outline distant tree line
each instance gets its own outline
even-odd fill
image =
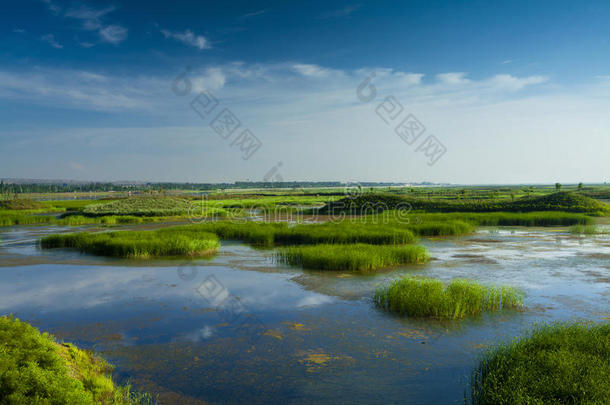
[[[75,183],[12,183],[0,181],[0,194],[7,194],[25,193],[84,192],[106,192],[113,191],[122,192],[129,191],[138,192],[154,190],[208,190],[227,189],[234,188],[238,189],[257,188],[290,188],[341,187],[346,183],[336,182],[251,182],[247,181],[243,182],[225,183],[158,183],[124,184],[105,182]],[[399,186],[403,183],[386,183],[364,182],[366,183],[357,183],[363,187]]]

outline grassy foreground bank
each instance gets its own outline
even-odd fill
[[[441,280],[408,277],[393,281],[389,286],[383,286],[378,289],[374,298],[377,305],[381,308],[390,312],[415,317],[456,318],[461,318],[471,315],[479,315],[483,312],[494,311],[505,309],[517,309],[523,307],[523,294],[513,287],[501,286],[484,286],[475,281],[462,279],[454,279],[447,286]]]
[[[153,231],[126,231],[91,233],[84,232],[71,234],[50,235],[41,239],[41,248],[74,248],[87,253],[98,255],[128,258],[146,258],[168,256],[198,256],[202,257],[214,255],[220,246],[217,235],[205,232],[199,232],[193,235],[186,235],[170,228]]]
[[[329,270],[371,271],[380,268],[405,264],[424,263],[428,258],[426,250],[423,246],[407,245],[377,245],[357,244],[335,245],[321,244],[310,246],[292,246],[280,249],[275,256],[279,262],[300,266],[307,269]]]
[[[150,395],[133,393],[129,386],[116,386],[111,379],[113,367],[100,357],[80,349],[71,344],[57,343],[53,337],[46,333],[41,334],[37,329],[15,318],[3,316],[0,319],[0,403],[7,404],[150,404],[157,403]]]
[[[595,325],[580,323],[557,323],[537,327],[531,333],[508,344],[494,348],[485,353],[481,362],[472,375],[471,400],[474,404],[610,404],[610,324]]]

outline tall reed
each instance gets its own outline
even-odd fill
[[[463,279],[455,279],[446,286],[441,280],[409,277],[405,277],[394,281],[388,286],[379,287],[374,298],[377,305],[390,312],[415,317],[456,318],[461,318],[471,315],[479,315],[483,312],[510,308],[514,309],[523,307],[523,294],[514,287],[502,286],[484,286],[475,281]]]
[[[556,323],[537,326],[527,334],[509,343],[493,347],[484,353],[471,378],[470,403],[476,404],[610,404],[610,323],[595,324],[589,323]]]
[[[41,239],[41,247],[46,249],[55,248],[73,248],[90,254],[128,258],[145,258],[165,256],[209,256],[215,254],[220,245],[216,235],[209,233],[201,232],[196,235],[182,235],[179,231],[169,232],[165,230],[157,231],[125,231],[111,232],[62,234],[46,236]]]
[[[385,267],[425,262],[428,258],[426,250],[423,246],[407,245],[393,245],[343,244],[335,245],[323,244],[308,246],[291,246],[280,249],[276,252],[275,257],[279,262],[302,267],[306,269],[331,270],[370,271]]]

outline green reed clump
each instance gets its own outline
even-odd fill
[[[402,246],[393,245],[389,246],[361,244],[340,244],[336,245],[326,244],[319,244],[311,246],[291,246],[280,249],[275,255],[276,260],[282,263],[300,266],[307,269],[331,270],[371,271],[379,268],[395,266],[405,264],[424,263],[428,258],[426,250],[423,246],[408,245]]]
[[[471,404],[610,404],[610,324],[572,323],[555,323],[535,327],[532,331],[508,344],[498,346],[487,351],[472,375],[471,384]]]
[[[500,286],[485,286],[471,280],[455,279],[446,286],[441,280],[409,277],[405,277],[394,281],[390,285],[378,288],[375,295],[375,301],[378,306],[390,312],[415,317],[456,318],[461,318],[471,315],[479,315],[483,312],[512,308],[521,308],[523,304],[523,294],[514,287]]]
[[[13,211],[0,211],[0,226],[26,225],[39,224],[49,224],[54,222],[55,217],[51,216],[41,215],[28,215],[21,213]]]
[[[598,235],[609,234],[610,230],[601,228],[597,226],[593,225],[577,225],[570,228],[570,232],[574,234],[585,235]]]
[[[454,236],[464,235],[471,233],[475,230],[475,226],[472,224],[467,222],[456,220],[452,220],[450,221],[438,221],[436,222],[428,221],[406,225],[405,228],[409,230],[418,236],[427,237]]]
[[[153,222],[157,222],[169,218],[161,217],[145,217],[125,215],[114,215],[93,217],[78,215],[69,215],[54,221],[58,225],[66,225],[73,226],[93,224],[112,225],[137,224]]]
[[[284,223],[251,222],[237,223],[223,221],[184,226],[180,228],[189,232],[208,231],[216,234],[221,238],[239,240],[258,246],[271,247],[277,245],[324,244],[351,244],[355,243],[378,244],[408,244],[416,241],[414,233],[407,229],[402,229],[394,225],[379,225],[347,222],[291,225]]]
[[[414,243],[416,240],[415,235],[409,229],[402,229],[393,225],[383,224],[373,224],[353,223],[347,222],[335,223],[304,224],[285,229],[277,232],[274,239],[276,244],[290,245],[297,244],[348,244],[359,243],[381,245],[394,245]]]
[[[177,230],[162,229],[155,231],[126,231],[91,233],[84,232],[78,233],[53,235],[41,238],[41,248],[73,248],[84,252],[98,255],[128,258],[145,258],[165,256],[209,256],[216,253],[220,245],[216,235],[204,232],[200,232],[195,235],[185,234]]]
[[[536,226],[540,227],[559,226],[586,225],[594,223],[594,219],[586,214],[548,211],[550,212],[536,212],[520,213],[502,212],[480,213],[411,213],[406,216],[409,222],[406,226],[422,224],[437,224],[459,222],[463,222],[478,226],[521,226],[532,227]],[[389,211],[383,214],[392,221],[401,216],[399,212],[393,211]],[[404,218],[402,222],[407,222]]]
[[[116,386],[111,379],[113,367],[103,359],[90,352],[84,351],[69,343],[59,343],[48,333],[41,333],[34,327],[13,317],[1,316],[0,321],[0,404],[103,404],[152,404],[157,402],[151,395],[132,392],[130,386]]]

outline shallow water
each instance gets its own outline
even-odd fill
[[[236,242],[224,242],[219,255],[211,260],[168,260],[144,261],[101,258],[64,250],[40,250],[35,243],[41,235],[77,229],[46,226],[0,228],[0,314],[12,313],[46,331],[84,347],[96,350],[117,366],[116,375],[123,382],[129,380],[138,388],[159,393],[163,403],[338,403],[463,403],[470,374],[481,352],[491,344],[512,339],[537,322],[572,319],[607,320],[610,315],[610,236],[578,237],[560,230],[528,229],[480,229],[476,234],[460,238],[423,240],[433,258],[427,265],[408,266],[367,276],[353,274],[303,271],[274,263],[270,251],[253,249]],[[376,311],[371,299],[376,286],[406,273],[448,279],[465,276],[486,283],[513,284],[525,290],[528,309],[523,312],[503,312],[461,321],[403,319]]]

